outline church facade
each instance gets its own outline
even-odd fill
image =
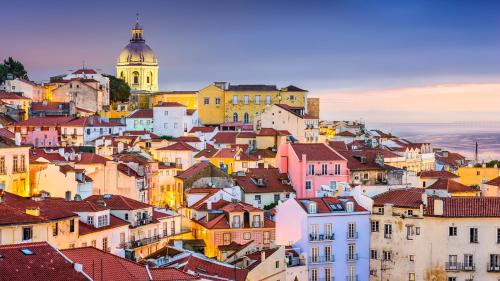
[[[130,87],[132,91],[136,91],[153,92],[158,91],[158,62],[154,52],[145,42],[144,35],[144,29],[139,24],[138,19],[136,23],[133,27],[132,26],[130,43],[121,51],[118,57],[116,67],[116,77],[123,79]]]

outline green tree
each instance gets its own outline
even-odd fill
[[[3,82],[7,78],[7,74],[11,74],[15,77],[13,78],[18,78],[22,79],[29,80],[27,72],[25,69],[23,64],[19,61],[15,60],[11,57],[5,59],[2,65],[3,65],[0,69],[0,78]]]
[[[130,88],[128,84],[122,79],[120,79],[112,75],[104,75],[104,76],[109,78],[110,80],[110,98],[111,102],[123,102],[128,101],[130,94]]]

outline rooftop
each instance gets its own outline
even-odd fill
[[[302,157],[302,155],[306,155],[306,161],[341,161],[346,159],[326,144],[322,143],[294,143],[290,144],[295,153],[300,160]]]

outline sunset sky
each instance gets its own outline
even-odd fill
[[[81,66],[83,60],[87,66],[113,74],[116,57],[129,40],[129,29],[135,20],[135,13],[139,12],[146,40],[156,53],[160,66],[160,89],[165,90],[199,89],[214,81],[227,81],[233,83],[266,83],[281,86],[292,84],[309,90],[311,96],[322,97],[322,117],[326,119],[367,119],[379,122],[424,122],[473,120],[500,121],[500,1],[494,1],[300,1],[108,1],[8,1],[2,4],[0,58],[12,56],[25,64],[32,80],[39,81]]]

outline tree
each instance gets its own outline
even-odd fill
[[[1,64],[0,69],[0,79],[3,83],[7,77],[7,74],[11,74],[15,77],[13,78],[18,78],[22,79],[29,80],[27,72],[25,69],[23,64],[19,61],[14,60],[12,57],[8,57],[10,58],[4,60],[3,64]]]
[[[110,80],[110,98],[111,102],[123,102],[128,101],[130,94],[130,88],[128,84],[122,79],[120,79],[112,75],[104,75],[104,76],[109,78]]]

